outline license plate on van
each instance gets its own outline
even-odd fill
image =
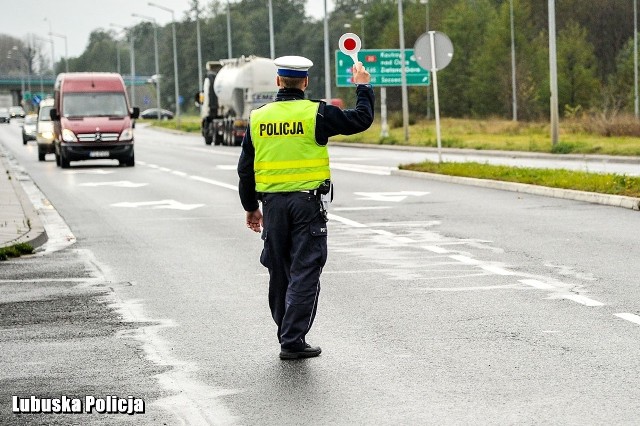
[[[94,158],[104,158],[109,157],[109,151],[90,151],[89,153],[89,157]]]

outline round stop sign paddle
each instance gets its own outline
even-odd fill
[[[357,55],[360,50],[361,46],[361,40],[356,34],[352,33],[345,33],[340,37],[339,42],[339,47],[341,52],[349,56],[353,59],[355,65],[358,61]]]

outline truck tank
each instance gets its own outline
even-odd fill
[[[222,67],[216,75],[214,83],[214,91],[217,97],[218,105],[225,110],[223,115],[233,115],[236,119],[248,120],[251,111],[273,100],[278,89],[276,82],[277,69],[272,59],[251,56],[232,59],[220,60]]]
[[[206,145],[214,144],[240,145],[244,137],[251,111],[275,99],[278,89],[276,82],[277,68],[271,59],[253,56],[245,57],[207,62],[207,69],[208,73],[203,85],[203,92],[196,93],[196,104],[201,107],[201,130]]]

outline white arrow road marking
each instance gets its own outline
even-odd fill
[[[111,204],[112,207],[124,207],[128,208],[149,207],[153,209],[164,209],[187,210],[192,210],[204,206],[204,204],[184,204],[174,200],[161,200],[159,201],[137,202],[123,202],[119,203]]]
[[[375,201],[400,202],[404,200],[410,196],[415,196],[417,197],[429,194],[429,192],[411,191],[402,191],[398,192],[355,192],[354,194],[359,196],[363,198],[358,198],[358,200]]]
[[[79,186],[95,187],[102,186],[109,186],[125,188],[135,188],[145,186],[149,183],[135,183],[128,181],[114,181],[112,182],[93,182],[83,183]]]

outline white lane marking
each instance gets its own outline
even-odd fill
[[[371,206],[369,207],[346,207],[332,208],[332,210],[337,211],[353,211],[372,210],[376,210],[389,209],[393,207],[389,206]]]
[[[398,192],[354,192],[354,194],[360,196],[359,200],[371,201],[394,202],[400,202],[411,196],[420,197],[429,194],[429,192],[415,191],[400,191]]]
[[[207,183],[213,185],[218,186],[236,191],[238,190],[238,187],[233,185],[207,178],[196,176],[191,175],[189,178],[200,182]]]
[[[375,166],[371,166],[359,164],[353,164],[343,163],[331,162],[330,167],[333,169],[361,173],[379,175],[390,175],[392,170],[397,170],[397,167]]]
[[[364,224],[339,216],[329,213],[328,215],[328,219],[337,221],[349,226],[351,226],[357,228],[368,228],[368,226]]]
[[[171,172],[172,170],[168,168],[164,167],[159,167],[159,170],[166,172]]]
[[[489,265],[481,265],[480,268],[484,270],[492,273],[498,275],[506,276],[510,275],[514,275],[514,273],[503,268],[498,266],[487,264]]]
[[[147,164],[147,166],[151,168],[158,169],[161,167],[155,164]]]
[[[583,305],[592,307],[597,306],[603,306],[604,304],[598,301],[588,298],[584,296],[573,294],[566,294],[561,296],[561,298],[568,299]]]
[[[537,289],[546,290],[554,290],[558,289],[554,286],[544,282],[538,280],[532,279],[524,279],[518,281],[522,283],[528,285]]]
[[[634,314],[628,313],[616,313],[614,315],[620,318],[634,323],[640,325],[640,316]]]
[[[182,177],[187,177],[188,175],[187,173],[179,171],[175,171],[175,170],[171,172],[172,174]]]
[[[112,182],[92,182],[82,183],[78,186],[96,187],[101,186],[109,186],[125,188],[135,188],[149,185],[146,183],[136,183],[128,181],[114,181]]]
[[[373,229],[372,232],[380,235],[389,236],[394,236],[396,235],[388,231],[382,230],[377,230]]]
[[[461,263],[471,265],[478,265],[482,264],[482,262],[478,260],[462,255],[451,255],[449,257]]]
[[[436,253],[441,254],[450,253],[450,251],[440,247],[436,246],[422,246],[423,249]]]
[[[68,170],[63,173],[69,175],[84,174],[88,174],[101,175],[112,174],[115,172],[109,170],[109,171],[101,169],[91,169],[87,170]]]
[[[216,168],[220,170],[233,170],[233,171],[237,170],[238,165],[217,165]]]
[[[187,210],[192,210],[204,206],[204,204],[186,204],[179,202],[175,200],[161,200],[159,201],[135,202],[123,202],[111,204],[112,207],[137,208],[142,207],[149,207],[153,209],[162,209]]]
[[[442,287],[434,288],[418,288],[418,290],[433,291],[451,292],[474,291],[484,290],[507,289],[512,289],[517,288],[517,285],[511,284],[505,285],[482,286],[468,287],[463,287],[441,288]]]

